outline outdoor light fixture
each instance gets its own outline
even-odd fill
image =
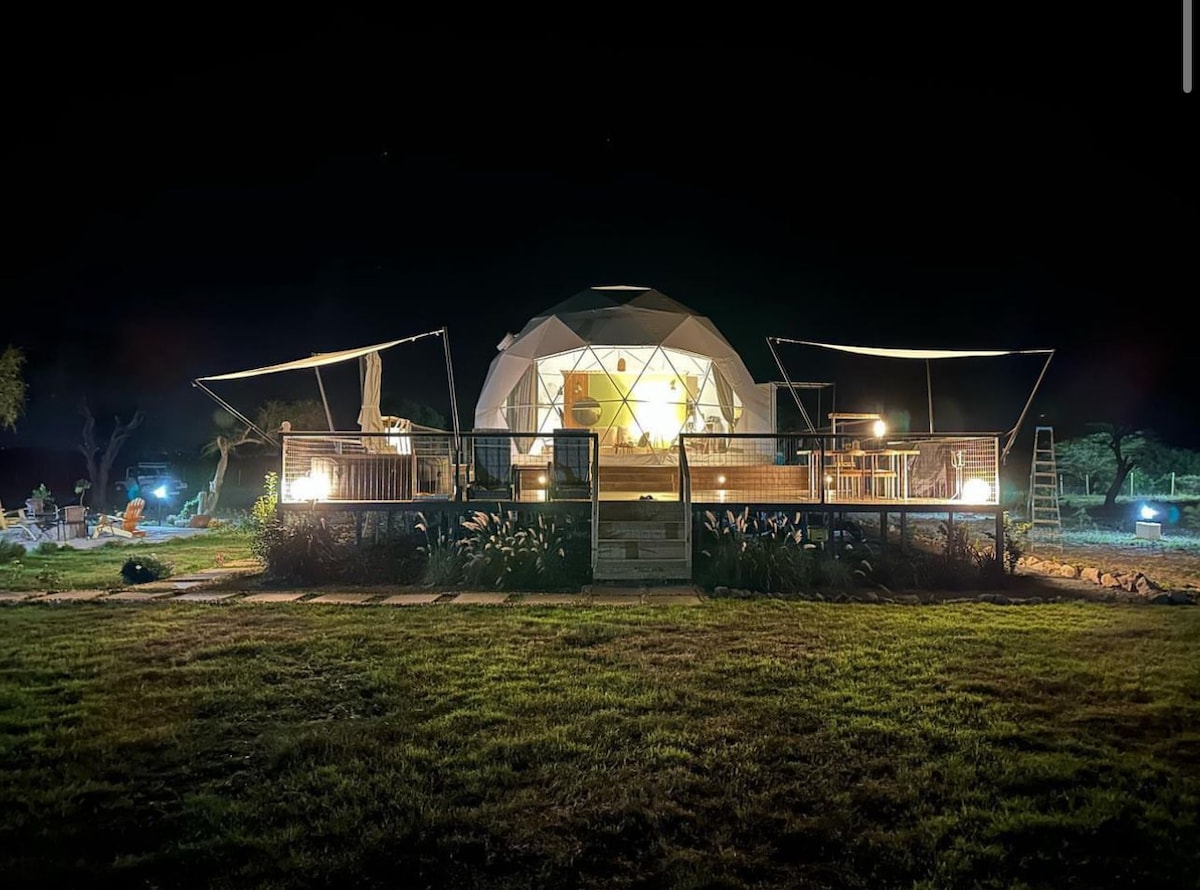
[[[299,477],[292,482],[292,496],[295,501],[315,501],[324,499],[328,497],[330,487],[328,478],[322,474],[314,474]]]
[[[547,481],[547,477],[543,474],[539,474],[537,478],[539,485],[545,485]]]
[[[966,503],[981,504],[986,503],[990,500],[991,492],[991,485],[983,479],[974,478],[966,481],[963,486],[961,500]]]
[[[718,475],[716,480],[719,485],[724,485],[727,478],[723,475]]]
[[[1152,520],[1158,513],[1158,511],[1149,505],[1142,505],[1140,509],[1140,518],[1144,520]]]
[[[874,421],[873,428],[874,437],[881,438],[887,434],[887,425],[882,419]]]

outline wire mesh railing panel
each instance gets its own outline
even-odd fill
[[[691,503],[807,503],[819,500],[820,492],[815,482],[819,461],[814,461],[814,454],[819,454],[819,444],[806,437],[786,435],[731,435],[685,434],[680,437],[680,447],[690,485]]]
[[[954,501],[974,505],[997,505],[999,501],[999,465],[998,438],[993,436],[959,436],[907,439],[906,446],[915,452],[909,466],[905,498],[924,501]]]

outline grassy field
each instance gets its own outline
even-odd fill
[[[221,529],[194,536],[158,543],[112,541],[91,549],[76,549],[51,543],[29,552],[15,561],[0,564],[0,590],[17,591],[38,590],[109,589],[127,586],[121,575],[121,568],[132,555],[153,554],[173,565],[177,575],[211,568],[223,563],[251,559],[250,535],[233,529]]]
[[[98,887],[313,888],[416,887],[994,888],[1195,887],[1200,879],[1200,658],[1200,609],[1074,603],[1012,609],[982,605],[908,607],[712,600],[702,606],[610,609],[445,607],[391,610],[310,606],[28,605],[0,608],[0,883],[5,888]]]

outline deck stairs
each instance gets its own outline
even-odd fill
[[[674,500],[659,500],[600,501],[598,505],[597,553],[593,576],[595,582],[620,582],[624,584],[653,584],[686,581],[690,579],[688,520],[683,502]]]

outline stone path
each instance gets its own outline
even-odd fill
[[[118,590],[76,590],[48,592],[0,592],[0,604],[69,603],[73,602],[143,604],[170,602],[203,605],[249,604],[271,606],[288,603],[335,606],[435,606],[450,605],[469,606],[579,606],[598,607],[647,605],[656,606],[699,605],[703,600],[696,588],[686,585],[667,587],[627,587],[599,586],[578,594],[561,593],[445,592],[366,593],[323,589],[319,591],[243,591],[211,588],[214,583],[239,572],[238,568],[220,568],[171,578]]]

